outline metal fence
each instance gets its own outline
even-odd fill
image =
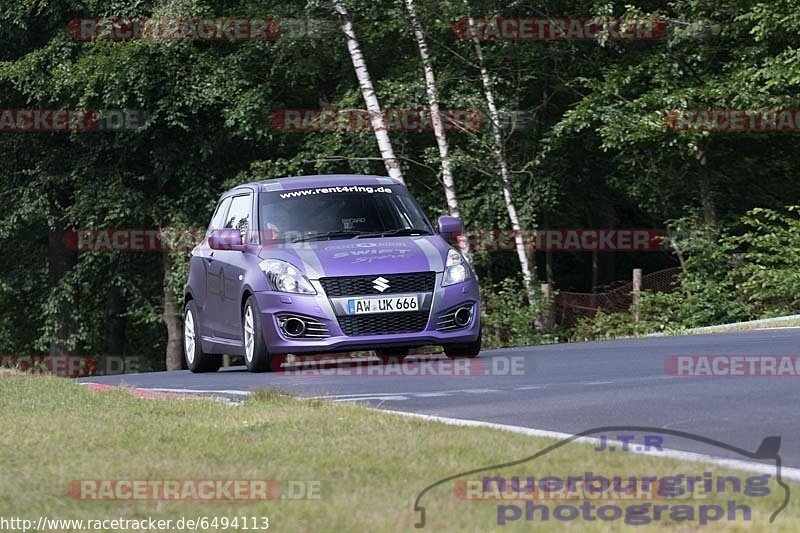
[[[585,293],[560,291],[555,297],[553,311],[554,309],[556,323],[565,326],[573,325],[581,317],[590,317],[599,312],[611,313],[630,310],[632,302],[633,283],[620,281],[616,283],[614,288],[603,292]],[[673,291],[677,285],[677,276],[681,270],[679,266],[647,274],[642,276],[641,291],[663,292],[668,293]]]

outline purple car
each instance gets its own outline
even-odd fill
[[[184,346],[187,365],[194,372],[216,371],[221,366],[221,354],[244,356],[247,369],[256,373],[272,369],[277,356],[288,354],[318,354],[372,349],[380,356],[404,357],[413,346],[442,345],[448,357],[476,357],[481,347],[480,299],[478,284],[471,266],[448,241],[464,229],[459,218],[441,216],[436,230],[403,184],[391,178],[355,175],[330,175],[285,178],[239,185],[221,196],[204,239],[192,252],[185,296]]]

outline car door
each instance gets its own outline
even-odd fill
[[[198,312],[202,327],[203,335],[219,336],[222,329],[221,322],[223,315],[222,309],[223,303],[223,258],[219,257],[220,250],[212,250],[208,247],[206,241],[206,245],[202,247],[198,254],[198,259],[203,266],[196,267],[201,270],[205,282],[197,285],[203,285],[203,292],[201,296],[195,295],[198,306]],[[230,196],[222,199],[207,230],[206,237],[214,230],[223,228],[225,224],[232,200]]]
[[[220,262],[221,274],[221,285],[219,323],[218,337],[241,340],[241,296],[246,264],[245,255],[251,252],[239,250],[215,250],[215,259]],[[231,200],[231,204],[223,227],[238,229],[242,232],[242,243],[246,244],[257,232],[251,231],[253,218],[253,207],[254,193],[245,191],[241,194],[234,193]]]

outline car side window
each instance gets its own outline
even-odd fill
[[[249,229],[249,223],[251,203],[251,199],[250,195],[242,195],[233,197],[230,210],[229,210],[224,228],[245,229]]]
[[[227,197],[221,201],[218,205],[216,209],[206,232],[206,236],[208,236],[212,230],[219,229],[223,227],[225,216],[231,203],[231,197]]]
[[[250,227],[250,222],[252,199],[252,194],[233,196],[230,208],[227,215],[224,228],[228,228],[239,229],[242,233],[243,242],[249,233],[253,233],[247,231]]]

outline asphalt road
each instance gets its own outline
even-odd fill
[[[242,367],[231,367],[214,374],[192,374],[187,371],[93,377],[80,380],[106,384],[120,384],[151,389],[179,389],[235,397],[258,388],[277,388],[305,397],[323,396],[334,401],[356,401],[384,409],[475,420],[569,433],[575,433],[599,426],[639,425],[686,431],[754,451],[765,436],[782,436],[781,454],[785,466],[800,467],[800,416],[795,411],[800,377],[675,377],[664,369],[670,355],[800,355],[800,328],[789,328],[734,333],[579,343],[483,351],[480,358],[456,368],[449,361],[397,364],[392,371],[386,366],[380,376],[375,369],[342,365],[317,367],[302,374],[290,372],[250,374]],[[725,451],[686,441],[677,449],[740,458]]]

